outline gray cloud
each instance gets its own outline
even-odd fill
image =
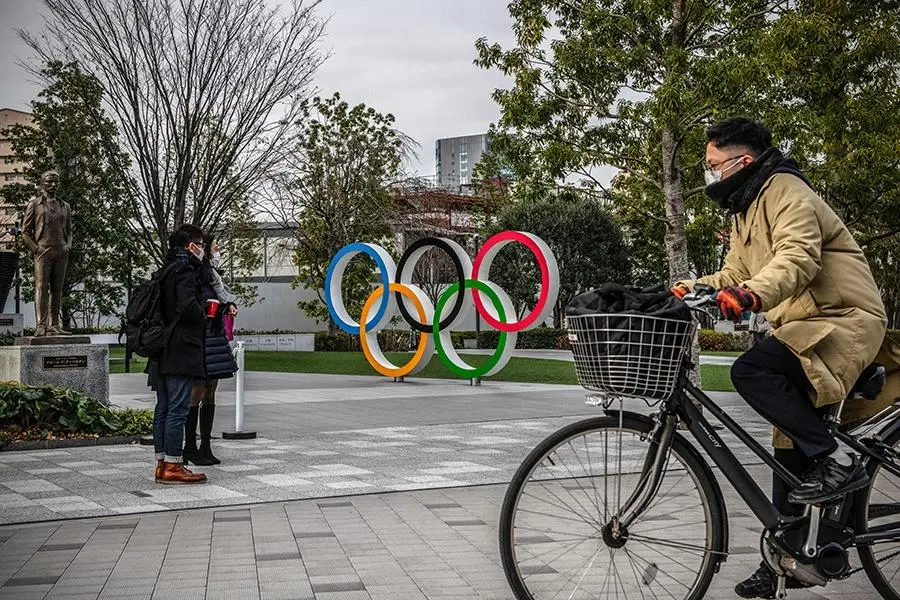
[[[420,143],[419,160],[410,166],[428,176],[434,172],[433,142],[438,138],[484,132],[498,117],[498,110],[490,95],[495,88],[509,85],[502,74],[482,70],[473,65],[475,40],[482,36],[507,44],[512,37],[506,3],[500,0],[456,0],[449,2],[425,0],[331,0],[322,4],[322,15],[331,15],[324,44],[333,54],[318,73],[316,84],[321,93],[327,95],[338,90],[349,103],[363,102],[381,112],[392,112],[397,119],[397,126]],[[18,59],[29,59],[30,51],[15,35],[15,27],[39,33],[43,24],[38,3],[25,0],[0,0],[0,107],[25,109],[40,89],[17,63]]]

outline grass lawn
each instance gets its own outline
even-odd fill
[[[367,362],[361,352],[247,352],[245,358],[247,371],[360,375],[377,375]],[[499,381],[558,384],[578,384],[571,362],[517,357],[511,359],[502,372],[488,379]],[[734,391],[730,379],[728,366],[701,365],[701,376],[706,391]],[[457,379],[448,371],[439,358],[434,357],[423,371],[419,372],[416,377]],[[130,366],[132,373],[142,373],[146,361],[139,357],[135,357]],[[401,353],[387,353],[389,359],[399,366],[412,355]],[[482,363],[489,357],[482,355],[466,355],[466,360],[475,366]],[[124,373],[124,363],[112,363],[110,367],[110,373]],[[124,348],[111,348],[110,356],[114,358],[124,358]],[[741,353],[709,353],[724,356],[736,356]]]
[[[730,376],[730,367],[723,365],[701,365],[701,374],[702,388],[706,391],[711,391],[734,392],[735,390],[732,384]]]
[[[354,375],[377,375],[361,352],[246,352],[246,368],[252,371],[324,373]],[[541,383],[577,384],[572,363],[554,360],[523,358],[512,358],[502,372],[488,379],[499,381]],[[413,377],[457,379],[457,377],[447,370],[442,361],[435,355],[424,369]],[[399,366],[409,360],[412,354],[402,353],[386,353],[387,358]],[[465,355],[465,360],[474,366],[484,363],[489,357],[482,355]]]

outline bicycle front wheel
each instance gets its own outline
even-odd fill
[[[856,495],[856,534],[880,532],[900,531],[900,478],[873,461],[870,465],[871,484]],[[871,582],[885,600],[900,600],[900,541],[887,541],[868,545],[858,546],[858,553],[862,564]],[[885,444],[900,451],[900,432],[885,441]]]
[[[726,517],[717,483],[700,455],[677,433],[670,448],[663,448],[664,471],[654,495],[626,530],[615,528],[616,516],[640,484],[651,444],[652,420],[634,415],[594,418],[571,424],[548,437],[532,451],[519,468],[508,489],[501,512],[500,533],[501,557],[508,582],[519,600],[584,599],[633,599],[659,598],[698,600],[704,596],[720,559],[724,558]]]

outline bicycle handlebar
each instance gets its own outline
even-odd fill
[[[695,285],[694,291],[684,296],[681,300],[692,309],[698,309],[702,307],[715,304],[718,290],[710,286],[702,284]]]

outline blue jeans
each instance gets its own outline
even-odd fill
[[[156,459],[179,464],[182,461],[185,419],[188,413],[192,388],[195,379],[190,377],[161,375],[156,378],[157,396],[154,418],[154,440]]]

